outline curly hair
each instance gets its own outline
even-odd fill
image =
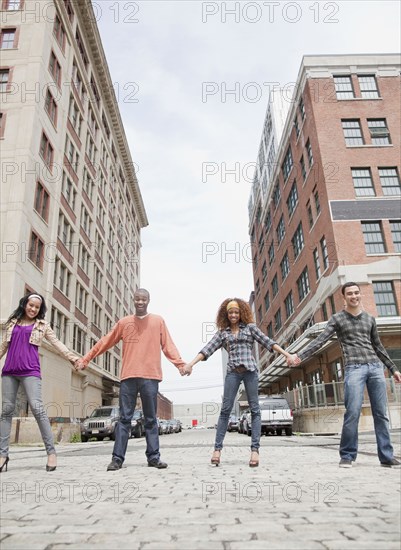
[[[20,299],[18,307],[11,314],[8,319],[4,324],[4,327],[8,325],[12,319],[17,319],[17,321],[21,319],[25,314],[25,309],[30,297],[35,294],[35,295],[40,296],[41,300],[41,305],[38,313],[35,319],[44,319],[47,309],[44,298],[43,296],[35,292],[31,292],[26,295]]]
[[[226,308],[228,303],[233,300],[234,300],[238,303],[240,312],[240,321],[246,324],[255,323],[252,312],[248,303],[241,299],[237,298],[228,298],[223,301],[219,308],[216,319],[216,324],[219,330],[223,330],[226,328],[230,327],[230,321],[229,321]]]

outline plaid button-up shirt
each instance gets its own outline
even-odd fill
[[[231,328],[227,328],[216,333],[211,340],[200,352],[207,360],[214,352],[222,347],[228,352],[228,359],[227,370],[228,372],[238,367],[242,366],[251,371],[257,370],[256,362],[252,352],[255,340],[271,352],[273,346],[276,342],[267,337],[255,324],[249,324],[239,323],[239,331],[237,335],[232,334]]]
[[[378,359],[385,364],[392,374],[398,369],[395,366],[381,342],[378,334],[376,322],[374,317],[365,312],[361,312],[359,315],[355,316],[344,310],[333,315],[328,322],[324,331],[300,353],[298,355],[302,361],[308,358],[318,351],[326,342],[336,334],[343,353],[345,366],[355,364],[377,363]]]

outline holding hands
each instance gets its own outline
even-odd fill
[[[187,364],[185,365],[179,369],[181,376],[190,376],[192,373],[192,366],[189,364]]]
[[[287,365],[290,367],[299,365],[301,362],[301,361],[297,354],[291,354],[287,356]]]
[[[78,359],[74,364],[74,369],[77,371],[85,369],[87,365],[84,363],[82,359]]]

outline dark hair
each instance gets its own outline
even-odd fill
[[[42,301],[41,300],[41,305],[38,313],[35,319],[44,319],[47,309],[47,307],[43,296],[35,292],[31,292],[20,299],[19,304],[15,311],[11,314],[6,323],[6,326],[13,318],[19,320],[23,317],[25,313],[25,309],[30,297],[36,295],[40,297]]]
[[[150,300],[150,294],[148,290],[144,288],[137,288],[134,293],[134,294],[139,293],[146,293],[148,296]]]
[[[234,300],[238,303],[240,314],[240,321],[246,324],[254,323],[254,321],[251,309],[248,303],[241,299],[237,298],[226,298],[220,306],[217,314],[216,323],[219,330],[223,330],[231,325],[230,321],[229,321],[226,308],[229,302]]]
[[[342,286],[341,291],[343,296],[345,296],[345,292],[346,288],[354,286],[358,287],[358,289],[360,289],[359,285],[357,283],[353,282],[347,282]]]

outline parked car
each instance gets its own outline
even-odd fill
[[[157,420],[158,430],[159,436],[163,435],[163,430],[161,422],[161,421],[157,416]]]
[[[167,420],[160,420],[160,423],[163,435],[164,434],[169,434],[170,432],[170,428],[169,424]]]
[[[293,415],[291,408],[290,408],[286,399],[280,396],[270,396],[260,400],[262,430],[262,434],[275,433],[279,436],[282,435],[283,429],[288,437],[292,435]]]
[[[81,424],[81,442],[87,442],[89,438],[95,437],[98,440],[102,440],[106,437],[111,437],[109,438],[115,440],[115,428],[119,418],[119,406],[103,406],[94,410],[89,418],[85,419]]]
[[[237,431],[238,433],[239,425],[239,420],[237,416],[233,415],[231,415],[229,419],[227,430],[228,432]]]
[[[245,417],[243,421],[243,433],[249,436],[251,436],[251,413],[249,409],[245,414]]]
[[[145,419],[142,410],[138,409],[139,410],[135,410],[131,423],[131,435],[136,438],[139,438],[145,435]]]
[[[244,434],[245,433],[244,428],[244,420],[245,422],[247,412],[243,412],[240,416],[238,422],[238,432],[242,434]]]

